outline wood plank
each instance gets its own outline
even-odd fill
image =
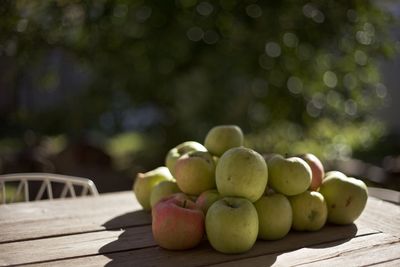
[[[382,232],[394,235],[395,236],[400,237],[400,206],[398,205],[381,200],[371,197],[369,197],[367,205],[365,209],[360,217],[357,221],[358,224],[362,226],[364,225]]]
[[[32,262],[37,262],[88,255],[97,255],[100,253],[107,253],[132,249],[143,248],[156,245],[151,233],[151,226],[147,225],[129,228],[129,231],[120,230],[95,232],[75,235],[69,235],[60,237],[46,238],[34,240],[0,244],[0,265],[22,264]]]
[[[392,243],[381,245],[373,245],[373,246],[358,250],[359,251],[344,252],[339,256],[334,257],[324,260],[307,264],[301,265],[302,266],[313,266],[317,267],[322,266],[339,266],[344,264],[344,262],[346,266],[366,266],[379,263],[386,264],[384,263],[399,259],[400,255],[400,244],[398,240],[396,243]]]
[[[151,224],[151,216],[149,212],[144,212],[134,196],[131,192],[125,192],[114,194],[106,194],[99,197],[90,197],[82,199],[73,199],[53,201],[46,201],[34,203],[21,203],[10,205],[0,207],[0,228],[3,232],[0,236],[0,243],[23,240],[87,232],[124,228],[139,225]]]
[[[25,221],[38,221],[43,219],[64,218],[87,215],[88,214],[113,210],[133,205],[135,207],[139,205],[133,193],[129,191],[124,192],[103,194],[99,196],[82,197],[74,199],[59,199],[22,203],[16,203],[5,205],[0,205],[0,224],[5,223],[17,223]]]
[[[385,261],[379,263],[371,264],[371,266],[378,267],[396,267],[400,266],[400,257],[398,258],[393,260],[389,260]]]
[[[341,226],[328,225],[318,232],[292,232],[282,240],[274,241],[258,241],[254,247],[247,253],[236,255],[227,255],[216,252],[205,239],[201,245],[194,249],[185,251],[168,251],[155,246],[149,226],[142,226],[142,231],[136,232],[139,227],[127,228],[124,233],[116,232],[114,236],[110,236],[109,231],[94,233],[83,234],[77,237],[68,236],[49,239],[44,239],[0,245],[0,254],[6,255],[5,264],[18,264],[49,261],[51,266],[64,265],[86,266],[91,264],[102,265],[110,261],[118,265],[128,265],[134,263],[139,266],[167,264],[171,266],[203,265],[222,262],[234,259],[238,259],[291,250],[338,240],[347,241],[357,236],[372,235],[379,233],[367,228],[359,228],[355,225]],[[55,262],[51,260],[79,257],[79,258]],[[101,233],[107,233],[106,238],[102,237]],[[100,253],[105,255],[91,257]],[[135,248],[153,246],[147,248],[139,249]],[[28,257],[26,251],[30,252]]]
[[[351,239],[347,242],[340,241],[336,242],[325,243],[321,245],[307,247],[296,250],[283,253],[276,253],[250,258],[240,260],[235,262],[231,261],[213,265],[216,267],[221,267],[230,266],[234,263],[235,267],[248,266],[300,266],[312,264],[318,264],[318,266],[327,266],[322,262],[328,262],[334,259],[342,260],[350,254],[352,255],[356,255],[377,247],[383,247],[389,250],[397,251],[397,247],[400,243],[398,238],[387,234],[380,233],[375,235],[369,235]],[[361,265],[359,262],[355,261],[351,257],[345,261],[346,266],[350,266],[355,262],[357,266]],[[381,260],[386,260],[387,256],[384,252],[378,256]],[[392,257],[388,256],[389,261]],[[336,265],[331,266],[338,266],[337,262]]]

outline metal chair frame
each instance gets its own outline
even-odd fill
[[[29,202],[29,181],[37,181],[42,182],[38,191],[35,196],[33,201],[37,201],[42,199],[45,192],[50,200],[57,198],[66,198],[69,192],[71,198],[77,198],[75,187],[81,187],[82,190],[79,196],[85,196],[90,195],[95,196],[99,195],[96,186],[92,180],[85,178],[65,175],[46,173],[16,173],[14,174],[10,174],[0,175],[0,192],[2,192],[2,196],[0,202],[0,204],[4,204],[14,203],[16,199],[23,192],[25,202]],[[6,203],[6,182],[17,182],[18,184],[16,192],[10,202]],[[52,183],[64,184],[61,194],[57,197],[54,196],[52,187]]]

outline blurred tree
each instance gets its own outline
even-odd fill
[[[0,79],[1,95],[9,101],[0,101],[2,137],[18,135],[28,129],[47,135],[65,133],[70,137],[79,136],[88,132],[96,132],[106,136],[129,131],[142,132],[146,144],[141,155],[161,164],[166,150],[187,139],[201,140],[212,125],[232,123],[240,125],[247,134],[248,145],[264,152],[297,153],[309,150],[324,158],[350,156],[353,149],[368,148],[384,131],[383,125],[370,115],[381,103],[385,95],[385,86],[381,83],[377,63],[381,56],[391,56],[395,51],[388,32],[393,19],[372,1],[347,0],[311,1],[281,1],[231,0],[209,1],[185,0],[167,1],[145,0],[140,1],[106,0],[87,1],[71,0],[16,1],[4,0],[0,5]]]

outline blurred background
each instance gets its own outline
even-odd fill
[[[0,4],[0,173],[29,172],[51,172],[92,178],[101,192],[129,190],[137,172],[150,170],[163,164],[167,151],[183,141],[192,140],[202,142],[208,130],[216,124],[237,124],[244,130],[247,145],[262,153],[295,154],[309,152],[321,157],[327,169],[338,169],[365,180],[370,184],[400,190],[400,93],[399,89],[400,59],[400,3],[394,0],[372,1],[345,0],[313,1],[281,1],[231,0],[209,1],[185,0],[166,1],[146,0],[139,1],[105,0],[88,1],[70,0],[3,0]]]

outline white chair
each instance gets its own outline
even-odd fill
[[[47,199],[64,198],[68,197],[75,198],[79,196],[84,196],[91,195],[96,196],[99,194],[95,185],[90,179],[78,177],[64,175],[45,173],[17,173],[11,174],[0,175],[0,204],[6,204],[15,202],[23,197],[24,202],[40,200],[44,198],[46,192]],[[39,189],[35,191],[34,198],[30,199],[30,183],[35,182],[40,185]],[[55,195],[53,191],[53,186],[57,186],[61,188],[61,193]],[[8,192],[12,190],[6,190],[6,184],[14,185],[15,192]],[[12,197],[7,197],[7,193],[11,193]]]

